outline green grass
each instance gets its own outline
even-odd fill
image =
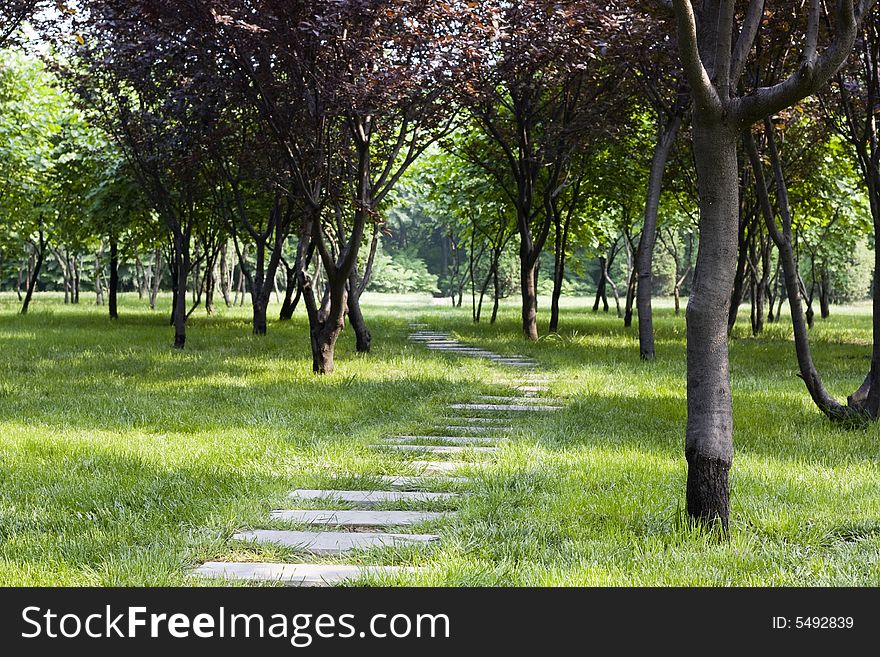
[[[38,295],[27,318],[18,316],[14,294],[0,297],[0,585],[197,585],[185,572],[204,560],[318,560],[282,550],[230,543],[235,530],[285,525],[266,521],[292,488],[374,486],[380,483],[364,475],[407,474],[409,457],[370,450],[367,446],[384,436],[418,431],[444,413],[444,404],[509,390],[492,380],[512,370],[463,356],[434,354],[407,342],[408,321],[422,321],[497,352],[534,356],[556,380],[550,393],[568,401],[565,411],[517,421],[511,440],[491,467],[470,472],[475,481],[456,518],[414,527],[412,531],[436,531],[444,538],[439,548],[365,551],[346,558],[347,562],[427,566],[425,574],[397,579],[397,583],[455,585],[880,585],[880,427],[848,431],[830,425],[812,406],[798,377],[787,323],[773,325],[757,340],[739,325],[731,342],[736,451],[732,482],[731,538],[725,543],[690,527],[684,517],[684,321],[664,306],[656,314],[658,361],[639,362],[636,335],[612,315],[594,315],[579,301],[565,306],[561,334],[528,345],[519,337],[517,308],[505,303],[497,326],[471,324],[470,311],[406,297],[366,299],[365,312],[376,342],[368,357],[353,354],[353,336],[347,330],[339,342],[336,374],[319,379],[311,375],[306,326],[301,314],[291,323],[272,323],[267,338],[251,337],[247,308],[223,309],[215,318],[193,315],[186,352],[173,352],[166,312],[151,312],[134,296],[122,299],[120,320],[111,323],[94,305],[64,306],[56,295]],[[859,385],[867,369],[871,331],[868,307],[839,308],[812,332],[818,365],[830,390],[843,397]]]

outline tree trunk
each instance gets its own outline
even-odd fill
[[[628,279],[627,292],[625,300],[624,321],[624,327],[629,329],[632,325],[633,307],[636,295],[637,279],[637,271],[635,267],[631,267]]]
[[[221,291],[225,304],[227,308],[231,306],[231,280],[232,278],[227,257],[227,243],[228,239],[224,237],[223,243],[220,249],[220,281]]]
[[[117,297],[119,284],[118,267],[118,240],[114,237],[110,237],[110,264],[108,297],[109,315],[109,319],[118,319],[118,314]]]
[[[643,228],[636,259],[636,267],[638,276],[636,305],[637,305],[640,352],[641,359],[650,360],[655,357],[655,349],[652,307],[653,285],[653,257],[657,234],[657,222],[664,174],[669,155],[678,133],[682,120],[682,115],[677,112],[666,125],[655,146],[648,183]],[[678,292],[676,288],[676,314],[678,314]]]
[[[527,253],[521,253],[520,277],[522,301],[522,326],[525,336],[530,340],[538,340],[537,321],[537,298],[535,289],[536,273],[536,267],[534,262]]]
[[[158,294],[160,290],[163,273],[163,262],[160,249],[156,249],[154,257],[154,261],[152,285],[150,292],[150,309],[155,311]]]
[[[285,297],[282,304],[279,316],[279,321],[287,321],[291,320],[300,296],[300,291],[297,282],[296,267],[287,267],[285,264],[286,276],[286,284]]]
[[[186,306],[187,301],[186,294],[188,283],[188,275],[190,268],[189,242],[183,234],[174,234],[174,255],[176,274],[176,292],[174,296],[173,324],[175,331],[174,349],[184,349],[186,340],[186,317],[187,313]]]
[[[748,253],[747,248],[748,248],[746,235],[747,229],[747,222],[744,218],[738,222],[739,227],[738,242],[738,256],[734,279],[733,288],[729,302],[728,325],[728,332],[732,331],[737,319],[740,306],[743,300],[745,276],[747,265]]]
[[[823,267],[821,275],[820,286],[820,309],[822,320],[830,318],[830,275],[827,267]]]
[[[606,314],[609,310],[609,306],[607,298],[606,289],[607,282],[606,279],[607,261],[605,257],[600,257],[599,260],[600,266],[600,270],[598,279],[596,296],[593,308],[593,312],[598,312],[600,301],[603,303],[603,309]]]
[[[39,248],[35,248],[32,272],[29,277],[27,283],[27,287],[20,314],[26,315],[36,287],[38,277],[42,267],[44,258],[44,253],[46,246],[46,242],[43,234],[41,230],[39,238]]]
[[[728,313],[736,270],[739,204],[737,146],[739,130],[720,119],[702,119],[694,115],[694,151],[698,181],[700,214],[699,233],[700,238],[694,282],[687,309],[687,399],[686,458],[688,463],[687,494],[688,513],[693,519],[710,524],[719,523],[726,533],[729,519],[729,491],[728,474],[733,460],[733,421],[728,352]]]
[[[74,255],[72,259],[73,285],[73,291],[72,300],[73,304],[79,304],[80,298],[81,279],[80,274],[80,255]]]
[[[353,291],[349,291],[347,300],[350,322],[356,336],[356,349],[358,353],[369,353],[372,342],[372,336],[365,322],[360,304],[359,295],[357,292],[356,277],[353,271],[350,280],[350,284]]]
[[[496,261],[493,270],[493,275],[494,295],[492,316],[490,323],[494,325],[497,319],[500,301],[500,285],[498,273],[498,262]]]

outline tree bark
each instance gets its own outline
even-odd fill
[[[522,308],[521,312],[523,333],[530,340],[538,340],[537,321],[537,298],[535,289],[536,275],[536,265],[529,257],[529,253],[521,253],[520,272],[520,278],[522,302]]]
[[[110,264],[108,294],[109,319],[118,319],[118,312],[117,297],[119,284],[118,265],[119,267],[118,256],[118,242],[116,238],[111,235],[110,242]]]
[[[27,282],[27,287],[20,314],[25,315],[27,314],[44,260],[44,254],[47,243],[42,229],[39,233],[38,245],[35,245],[34,262],[33,268]]]
[[[733,460],[733,421],[728,352],[728,313],[736,269],[738,246],[737,226],[739,213],[739,193],[737,147],[739,129],[719,117],[704,117],[696,114],[694,118],[694,152],[698,181],[700,215],[699,230],[700,239],[693,287],[687,309],[687,399],[686,458],[688,463],[687,506],[691,517],[710,524],[719,523],[726,533],[729,521],[728,474]]]
[[[372,336],[366,324],[360,305],[359,294],[356,292],[349,291],[347,299],[349,317],[351,324],[356,336],[356,351],[359,353],[369,353],[372,342]],[[357,286],[355,273],[353,271],[349,281],[352,289],[356,290]]]
[[[605,257],[600,257],[599,260],[600,268],[597,285],[597,290],[593,308],[593,312],[598,312],[600,301],[603,303],[603,311],[607,313],[609,310],[609,306],[606,291],[607,280],[606,282],[607,261]]]
[[[152,286],[150,290],[150,309],[155,311],[157,299],[161,286],[161,282],[163,275],[163,261],[160,250],[156,249],[154,256],[154,269],[152,282]]]
[[[640,356],[644,360],[651,360],[655,358],[655,348],[652,305],[653,289],[653,257],[657,234],[657,221],[664,174],[671,149],[677,137],[682,121],[682,113],[677,112],[672,116],[661,133],[655,146],[649,177],[642,234],[637,252],[636,265],[638,278],[637,289],[637,304]]]
[[[174,349],[184,349],[186,341],[187,299],[188,276],[190,268],[190,253],[188,236],[175,229],[174,240],[174,257],[176,273],[176,292],[173,299],[174,304],[173,311],[173,324],[175,332]]]

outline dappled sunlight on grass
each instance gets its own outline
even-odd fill
[[[443,536],[441,545],[427,549],[371,550],[344,557],[350,563],[427,566],[425,574],[370,581],[438,585],[880,585],[880,442],[876,426],[851,431],[830,425],[813,407],[798,377],[788,324],[772,325],[756,340],[741,321],[731,342],[736,451],[732,480],[731,539],[727,543],[690,526],[684,512],[685,324],[662,299],[657,305],[657,362],[640,362],[635,329],[578,301],[564,304],[560,334],[529,344],[520,337],[518,309],[506,299],[496,325],[472,324],[469,308],[457,309],[422,298],[365,297],[365,313],[375,338],[373,354],[356,355],[350,330],[340,337],[336,375],[312,376],[306,323],[300,313],[289,323],[271,322],[266,338],[252,337],[247,308],[220,309],[216,317],[193,316],[185,352],[173,352],[166,311],[149,312],[134,296],[124,296],[118,323],[92,305],[64,306],[57,296],[40,294],[28,317],[17,316],[14,294],[0,299],[0,584],[59,585],[181,585],[188,568],[203,560],[303,560],[291,550],[229,542],[236,530],[268,526],[268,511],[283,505],[291,488],[382,488],[381,475],[416,474],[415,456],[369,449],[370,444],[390,435],[418,435],[450,413],[447,403],[513,393],[519,372],[475,358],[431,352],[406,340],[409,321],[420,321],[498,353],[533,356],[552,380],[547,395],[564,401],[563,411],[516,419],[493,467],[481,468],[482,457],[465,453],[472,494],[458,505],[458,516],[422,526]],[[871,328],[865,306],[840,311],[813,330],[817,363],[829,388],[842,397],[857,388],[867,371]],[[435,490],[458,490],[447,482]]]

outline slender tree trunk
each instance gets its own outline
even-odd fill
[[[296,304],[294,300],[294,294],[297,302],[301,294],[297,282],[296,268],[285,266],[286,276],[286,282],[285,297],[282,304],[279,316],[279,321],[288,321],[292,319]]]
[[[110,245],[110,258],[109,287],[108,291],[109,315],[109,319],[118,319],[118,314],[117,297],[119,284],[118,265],[119,267],[118,256],[118,242],[116,238],[111,236],[109,243]]]
[[[72,259],[73,287],[72,300],[73,304],[79,304],[80,298],[80,255],[74,255]]]
[[[624,328],[630,328],[632,324],[633,311],[633,307],[636,295],[637,280],[637,271],[635,267],[631,267],[627,287],[627,293],[625,299],[624,322]]]
[[[827,267],[823,267],[822,270],[820,284],[820,309],[822,320],[830,318],[830,275]]]
[[[227,256],[227,238],[223,238],[223,242],[220,248],[220,281],[221,291],[225,304],[227,308],[231,306],[231,281],[232,277],[229,268],[229,264]]]
[[[41,230],[39,237],[39,248],[35,247],[33,255],[33,267],[32,272],[28,278],[27,287],[20,314],[25,315],[27,314],[37,283],[38,278],[44,261],[44,254],[46,246],[46,242],[43,234]]]
[[[693,287],[687,309],[687,399],[686,458],[688,463],[687,494],[688,513],[693,519],[712,524],[718,522],[726,532],[729,518],[729,473],[733,457],[733,421],[728,352],[728,313],[735,275],[738,241],[737,231],[739,204],[737,146],[739,130],[720,119],[706,119],[694,114],[694,152],[698,181],[700,213],[699,231],[700,239]]]
[[[358,353],[369,353],[371,348],[372,340],[372,336],[365,322],[360,304],[360,296],[357,291],[357,280],[354,270],[349,278],[350,284],[350,290],[347,298],[349,317],[351,324],[356,336],[356,349]]]
[[[664,173],[671,149],[678,134],[683,116],[677,112],[666,125],[655,146],[648,183],[643,228],[636,259],[636,266],[638,279],[636,300],[639,326],[640,357],[645,360],[652,360],[655,356],[652,303],[653,291],[653,257],[657,234],[657,223]],[[678,314],[678,293],[676,289],[676,314]]]
[[[501,291],[500,288],[500,283],[498,273],[498,263],[496,259],[495,265],[492,272],[493,278],[494,293],[492,317],[490,323],[494,325],[496,323],[500,302]]]
[[[156,249],[154,256],[154,261],[152,285],[150,292],[150,309],[155,311],[157,299],[161,286],[161,282],[163,275],[163,261],[160,250]]]
[[[186,236],[175,230],[174,243],[174,255],[176,274],[176,294],[174,298],[173,324],[175,331],[174,349],[181,349],[185,348],[186,336],[187,302],[186,293],[188,286],[188,275],[190,268],[190,258],[189,241]]]
[[[146,273],[138,254],[135,254],[135,266],[136,286],[139,300],[143,299],[145,295],[147,287],[146,277]]]
[[[605,257],[600,257],[599,260],[600,268],[598,280],[596,296],[593,308],[593,312],[598,312],[600,302],[602,302],[604,306],[603,310],[607,313],[609,310],[609,306],[606,293],[606,282],[607,261]]]

